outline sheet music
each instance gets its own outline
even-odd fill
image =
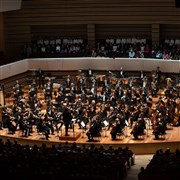
[[[85,127],[85,125],[84,121],[80,121],[82,122],[80,123],[83,128]]]
[[[129,124],[127,120],[125,120],[126,127],[127,126],[129,126]]]
[[[104,122],[103,122],[105,126],[108,126],[109,124],[105,119]]]

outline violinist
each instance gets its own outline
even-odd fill
[[[26,120],[26,118],[22,115],[24,114],[21,114],[18,122],[19,126],[19,129],[23,131],[25,135],[25,137],[30,136],[30,133],[32,129],[32,125],[31,127]]]
[[[41,86],[44,87],[44,83],[45,75],[44,71],[40,68],[39,68],[38,72],[37,75],[38,73],[39,84],[39,88],[41,88]]]
[[[16,82],[13,87],[14,95],[15,98],[18,99],[18,97],[22,95],[23,94],[22,90],[22,86],[17,79]]]
[[[50,132],[49,126],[48,128],[44,122],[43,121],[41,117],[40,120],[37,125],[37,129],[38,133],[45,133],[46,140],[49,140],[49,136]]]
[[[157,85],[158,81],[155,79],[154,78],[151,82],[151,94],[154,96],[158,95],[157,94],[158,89]]]
[[[45,95],[44,93],[45,97],[46,100],[47,97],[52,99],[52,90],[51,83],[47,83],[44,90]]]
[[[137,106],[133,107],[135,106],[131,106],[132,109],[130,119],[130,126],[132,129],[133,123],[134,121],[135,123],[138,119],[140,112]]]
[[[4,128],[8,128],[9,132],[9,133],[14,134],[15,134],[16,129],[16,125],[14,123],[14,118],[11,113],[9,109],[9,108],[4,107],[2,114],[3,126]]]
[[[37,95],[37,89],[35,80],[34,79],[31,85],[29,85],[29,99],[34,97],[34,95]]]
[[[124,78],[125,76],[124,75],[124,71],[122,67],[121,67],[119,71],[119,76],[120,78]]]
[[[79,129],[85,128],[84,129],[86,130],[86,126],[88,122],[87,111],[85,108],[83,108],[79,115],[78,123],[79,127]],[[84,122],[85,126],[85,127],[82,127],[82,122]]]
[[[161,77],[161,71],[159,65],[156,70],[155,75],[156,76],[158,85],[159,85]]]
[[[66,81],[66,88],[70,88],[71,84],[70,74],[69,76],[68,74]]]
[[[116,118],[116,114],[113,107],[111,105],[110,109],[109,113],[108,111],[107,119],[109,123],[108,129],[109,131],[110,127],[112,127],[113,123],[114,123]]]
[[[46,127],[50,129],[52,135],[54,135],[54,130],[53,123],[53,119],[50,115],[50,113],[46,114],[45,113],[44,120]]]

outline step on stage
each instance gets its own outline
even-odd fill
[[[169,127],[167,131],[165,136],[158,140],[154,140],[154,136],[152,133],[152,129],[150,129],[146,130],[146,134],[143,136],[138,139],[140,140],[134,140],[133,136],[130,134],[131,130],[129,127],[125,130],[123,135],[117,137],[117,140],[112,141],[111,138],[110,131],[102,131],[101,133],[101,137],[96,138],[95,137],[93,142],[88,142],[88,139],[86,135],[87,131],[82,130],[77,127],[75,127],[75,131],[73,133],[73,129],[69,129],[69,136],[65,136],[65,130],[63,126],[62,132],[61,130],[59,133],[55,132],[55,135],[50,135],[50,136],[49,140],[45,140],[45,139],[42,134],[37,133],[35,128],[32,130],[34,131],[31,136],[25,137],[23,137],[22,132],[18,130],[16,132],[14,135],[10,134],[8,134],[8,130],[5,128],[2,130],[0,130],[0,137],[4,142],[8,139],[15,141],[15,140],[22,144],[27,144],[32,145],[36,144],[40,147],[44,142],[49,147],[50,147],[54,144],[58,145],[59,143],[63,143],[67,142],[71,144],[75,142],[79,145],[85,144],[88,145],[93,143],[98,146],[102,145],[106,148],[110,146],[108,145],[113,145],[114,148],[121,147],[128,147],[136,154],[151,154],[155,153],[157,149],[161,148],[164,149],[169,148],[173,151],[179,148],[180,140],[180,127]]]

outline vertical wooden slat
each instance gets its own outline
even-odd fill
[[[155,45],[159,45],[160,39],[160,25],[158,24],[152,24],[152,45],[154,46]]]
[[[4,23],[3,18],[3,14],[1,11],[0,16],[0,52],[4,52]]]
[[[79,31],[81,37],[87,35],[90,44],[93,45],[96,39],[106,38],[106,36],[121,37],[143,36],[149,38],[153,37],[153,43],[159,43],[159,32],[155,32],[158,30],[153,24],[173,25],[174,30],[170,31],[164,31],[164,36],[170,32],[171,38],[178,37],[178,32],[177,30],[180,24],[180,9],[175,7],[175,0],[110,0],[58,0],[32,0],[30,1],[22,1],[22,6],[21,10],[15,11],[5,12],[4,15],[5,43],[5,51],[7,48],[7,54],[17,53],[18,54],[22,52],[21,48],[24,43],[29,41],[31,31],[30,30],[32,26],[38,26],[42,28],[46,26],[52,27],[68,25],[72,28],[72,31],[64,31],[66,36],[72,37],[77,35]],[[86,32],[84,31],[84,27],[82,26],[81,31],[73,30],[74,25],[80,25],[84,25]],[[58,34],[58,31],[49,30],[49,34],[53,36],[53,32]],[[48,34],[48,29],[43,31],[43,34]],[[103,29],[101,25],[103,25],[107,29]],[[95,24],[95,30],[93,29]]]
[[[88,24],[87,27],[87,33],[88,39],[88,43],[91,48],[94,48],[95,46],[95,24]]]

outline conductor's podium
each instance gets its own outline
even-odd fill
[[[59,140],[66,141],[75,141],[81,137],[81,132],[71,132],[71,131],[67,134],[70,136],[65,136],[65,132],[60,131]]]

